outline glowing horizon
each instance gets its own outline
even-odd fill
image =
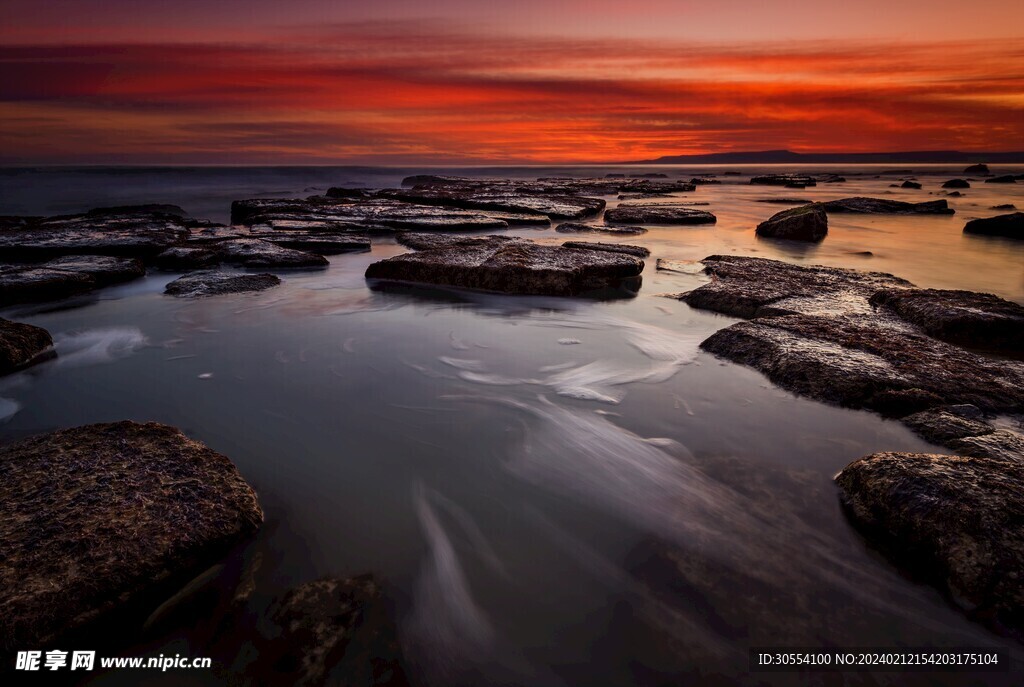
[[[695,3],[654,2],[628,10],[604,1],[544,4],[528,0],[505,10],[457,0],[440,0],[427,6],[396,0],[352,7],[313,0],[282,6],[270,2],[153,4],[123,2],[33,3],[10,0],[0,35],[0,163],[387,164],[573,163],[647,159],[668,155],[787,149],[799,152],[876,152],[920,150],[1014,151],[1024,146],[1024,41],[999,33],[1024,25],[1024,5],[998,1],[979,11],[953,13],[954,4],[936,0],[890,11],[874,0],[859,4],[855,15],[846,7],[805,8],[791,1],[766,6],[729,2],[711,8]]]

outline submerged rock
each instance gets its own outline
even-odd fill
[[[670,224],[675,225],[712,224],[717,221],[716,217],[710,212],[672,205],[641,205],[621,206],[608,210],[605,214],[605,222],[615,224]]]
[[[872,305],[889,309],[901,318],[916,325],[930,336],[959,345],[1024,354],[1024,307],[991,294],[957,290],[915,289],[883,289],[874,294],[869,301]]]
[[[382,598],[380,586],[372,576],[366,575],[348,579],[324,578],[292,588],[273,604],[268,619],[279,629],[275,637],[259,641],[257,662],[246,672],[271,684],[308,685],[339,684],[357,686],[395,686],[407,684],[402,653]]]
[[[643,261],[621,254],[542,245],[504,237],[489,237],[460,240],[453,238],[433,243],[420,242],[420,251],[397,256],[371,264],[366,271],[366,278],[432,284],[517,294],[571,296],[607,290],[632,292],[639,288],[639,278],[644,266]]]
[[[821,203],[827,212],[844,213],[879,214],[955,214],[954,210],[948,207],[948,203],[945,199],[915,203],[886,199],[881,199],[862,197],[853,197]]]
[[[198,297],[257,291],[261,291],[278,285],[282,282],[277,276],[270,274],[238,274],[227,272],[206,271],[189,273],[169,283],[165,289],[165,293],[176,296],[185,297]]]
[[[957,189],[970,188],[970,184],[967,180],[961,179],[952,179],[947,181],[942,184],[942,188]]]
[[[828,221],[826,213],[820,204],[812,204],[779,212],[757,226],[756,234],[763,237],[814,242],[823,240],[828,233]]]
[[[1024,238],[1024,212],[1016,212],[1014,213],[987,218],[981,218],[968,221],[963,229],[964,233],[981,235],[998,236],[1020,239]]]
[[[939,586],[974,617],[988,624],[1018,632],[1024,629],[1024,463],[983,458],[905,453],[878,453],[851,463],[836,478],[843,504],[854,523],[893,558]]]
[[[127,281],[144,276],[146,270],[139,259],[104,256],[92,256],[84,255],[59,258],[43,263],[34,264],[0,265],[0,305],[4,305],[60,299],[88,292],[101,287]]]
[[[23,323],[14,322],[0,318],[0,375],[5,375],[44,360],[52,354],[52,339],[48,331],[40,327]]]
[[[630,235],[645,234],[648,230],[642,227],[628,226],[612,226],[592,225],[577,223],[563,223],[556,226],[555,231],[562,233],[600,233]]]
[[[650,251],[646,248],[634,245],[597,242],[573,241],[569,241],[562,244],[564,247],[620,253],[642,258],[650,256]]]
[[[195,574],[260,527],[263,517],[254,492],[227,458],[167,425],[126,421],[77,427],[34,437],[0,448],[0,577],[0,646],[7,650],[41,648],[111,611],[121,609],[167,583]]]

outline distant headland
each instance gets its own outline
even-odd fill
[[[689,155],[668,155],[653,159],[623,162],[618,164],[713,164],[722,163],[745,164],[829,163],[867,164],[920,163],[1024,163],[1024,151],[1016,152],[915,151],[858,153],[829,152],[817,153],[799,153],[787,150],[768,150],[770,151],[729,152]]]

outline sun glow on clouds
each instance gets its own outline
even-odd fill
[[[140,42],[3,44],[0,54],[0,160],[11,162],[342,162],[605,161],[642,158],[674,153],[787,148],[802,150],[1019,149],[1024,138],[1024,69],[1024,41],[864,41],[713,42],[537,36],[460,30],[434,22],[359,22],[280,31],[249,42]]]

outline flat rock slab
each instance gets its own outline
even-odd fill
[[[0,448],[0,582],[0,644],[4,649],[44,647],[68,632],[153,591],[160,584],[195,573],[257,530],[264,519],[255,494],[228,459],[167,425],[123,422],[85,426],[42,435]]]
[[[820,204],[811,204],[805,206],[783,210],[758,225],[756,229],[756,234],[763,237],[781,239],[814,242],[822,241],[828,233],[828,221],[826,212]]]
[[[913,289],[913,285],[892,275],[816,266],[799,266],[766,259],[713,255],[702,262],[712,281],[679,297],[692,306],[753,320],[721,329],[701,344],[705,350],[760,370],[779,386],[823,401],[850,407],[871,409],[897,418],[939,406],[971,404],[988,413],[1019,413],[1024,406],[1024,365],[1020,361],[993,358],[938,340],[886,308],[874,308],[871,298],[883,290]],[[950,312],[955,312],[959,300],[946,301]],[[942,308],[941,300],[931,306]]]
[[[60,299],[80,294],[105,286],[128,281],[145,276],[145,267],[140,259],[108,256],[73,255],[35,264],[0,265],[0,305]]]
[[[711,282],[681,296],[691,306],[743,318],[750,318],[766,315],[805,313],[814,314],[844,313],[853,310],[866,313],[872,312],[867,299],[884,287],[912,287],[911,283],[887,273],[817,266],[804,266],[760,258],[715,255],[703,259],[704,272],[711,277]]]
[[[281,281],[277,276],[270,274],[239,274],[211,271],[189,273],[169,283],[165,290],[166,294],[182,297],[199,297],[248,292],[261,291],[280,285]]]
[[[644,258],[650,256],[650,251],[646,248],[640,246],[625,244],[619,244],[599,242],[569,241],[562,244],[563,247],[619,253]]]
[[[253,238],[231,239],[217,245],[224,257],[224,262],[249,267],[294,269],[327,267],[330,263],[321,255],[282,247],[271,242]]]
[[[257,640],[258,659],[247,668],[246,673],[266,684],[310,685],[337,684],[367,686],[407,686],[404,661],[393,624],[385,607],[380,585],[370,574],[352,578],[324,578],[297,586],[275,601],[268,612],[268,620],[278,629],[274,638]]]
[[[853,197],[823,202],[822,204],[827,213],[882,214],[930,214],[951,215],[956,212],[950,207],[945,199],[916,203],[887,199],[881,199],[862,197]]]
[[[624,235],[636,235],[646,233],[648,230],[642,227],[628,226],[611,226],[593,225],[578,223],[561,223],[555,227],[555,231],[562,233],[600,233]]]
[[[778,186],[799,187],[816,186],[816,179],[812,176],[792,174],[773,174],[769,175],[760,175],[751,177],[750,184],[759,185],[771,185]]]
[[[987,218],[982,218],[971,220],[964,226],[964,233],[981,235],[996,236],[1019,239],[1024,239],[1024,211]]]
[[[271,231],[270,232],[252,233],[252,237],[269,242],[281,247],[321,255],[332,255],[353,252],[363,252],[371,250],[371,241],[369,237],[350,234],[335,234],[319,232]]]
[[[172,246],[184,242],[190,231],[187,222],[177,215],[115,208],[110,211],[96,210],[85,214],[42,218],[26,222],[22,226],[0,232],[0,260],[40,260],[65,255],[108,255],[150,258]]]
[[[579,219],[598,214],[605,206],[605,200],[572,195],[536,194],[499,187],[483,187],[456,185],[437,185],[380,192],[381,196],[424,205],[437,205],[467,209],[544,215],[553,219]]]
[[[209,245],[179,246],[170,248],[156,256],[155,263],[158,268],[173,271],[183,271],[213,267],[223,262],[225,257],[223,252],[214,244]]]
[[[711,212],[684,207],[665,205],[631,205],[618,207],[608,210],[605,214],[605,222],[613,224],[660,224],[679,225],[712,224],[718,220]]]
[[[249,225],[266,224],[275,230],[321,231],[365,233],[381,227],[391,231],[402,230],[477,231],[508,228],[508,220],[481,212],[409,203],[393,199],[379,198],[367,200],[336,199],[314,197],[304,200],[273,200],[259,199],[232,202],[232,223]]]
[[[572,296],[607,290],[633,292],[639,288],[639,278],[644,266],[643,261],[627,255],[590,250],[540,245],[529,241],[499,237],[486,237],[460,240],[456,237],[446,237],[442,242],[414,242],[421,250],[374,263],[366,270],[366,278],[373,279],[432,284],[514,294]]]
[[[5,375],[44,360],[52,354],[52,339],[48,331],[40,327],[23,323],[14,322],[0,318],[0,375]]]
[[[877,307],[884,307],[903,319],[914,324],[933,337],[960,345],[1024,356],[1024,307],[991,294],[957,290],[915,289],[883,289],[871,296],[870,303]]]
[[[878,453],[851,463],[836,478],[842,501],[851,519],[874,541],[899,562],[912,567],[914,572],[936,583],[971,614],[985,623],[1018,632],[1024,629],[1024,464],[983,458],[905,453]]]

